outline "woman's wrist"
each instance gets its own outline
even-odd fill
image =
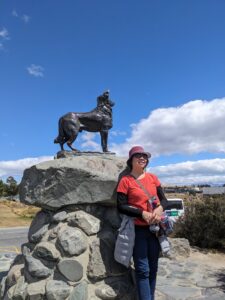
[[[163,208],[160,204],[154,211],[157,213],[155,214],[161,215],[163,212]]]
[[[153,214],[147,211],[143,211],[142,214],[143,221],[144,219],[149,225],[152,219],[152,216]]]

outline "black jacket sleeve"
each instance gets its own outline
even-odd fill
[[[168,201],[165,195],[161,186],[158,186],[157,189],[157,195],[160,201],[160,203],[163,208],[163,210],[165,210],[168,204]]]
[[[129,205],[128,202],[128,196],[126,194],[119,192],[117,192],[117,207],[119,212],[123,214],[127,215],[131,217],[138,217],[138,218],[142,217],[142,210],[133,206]]]
[[[119,192],[117,192],[117,208],[120,213],[127,215],[131,217],[135,217],[139,218],[143,216],[142,215],[143,210],[139,208],[137,208],[128,204],[128,197],[126,194]],[[160,201],[160,203],[163,208],[163,210],[165,210],[168,204],[168,201],[165,195],[161,186],[158,186],[157,189],[157,195]]]

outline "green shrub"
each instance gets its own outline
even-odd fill
[[[210,197],[206,199],[200,200],[193,200],[186,203],[185,210],[185,217],[177,222],[174,229],[174,237],[180,237],[187,238],[192,246],[197,246],[203,248],[211,248],[225,250],[225,196],[221,197]]]

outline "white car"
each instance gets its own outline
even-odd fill
[[[168,204],[165,210],[167,215],[171,218],[173,222],[175,222],[179,219],[177,218],[184,216],[184,206],[183,199],[179,198],[172,198],[170,199],[166,199],[168,200]]]

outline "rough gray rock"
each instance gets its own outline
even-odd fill
[[[71,291],[72,288],[64,282],[55,280],[50,280],[47,282],[46,289],[46,298],[49,300],[62,300],[66,299],[69,295]]]
[[[62,151],[58,151],[55,157],[53,158],[56,159],[65,158],[69,158],[77,156],[100,156],[98,157],[107,156],[113,156],[116,154],[112,152],[105,153],[97,151],[79,151],[77,152],[64,150]]]
[[[21,276],[18,280],[18,281],[15,286],[13,297],[13,300],[25,300],[27,295],[27,285],[28,285],[25,281],[25,280],[24,276]]]
[[[10,287],[7,291],[5,297],[4,295],[4,300],[11,300],[13,297],[15,288],[15,284],[14,286]]]
[[[75,287],[74,288],[69,297],[68,300],[89,300],[88,297],[88,284],[84,281],[82,282],[77,286]]]
[[[87,274],[90,279],[99,280],[105,278],[109,276],[118,276],[126,273],[127,269],[123,266],[114,260],[114,253],[115,237],[110,231],[106,231],[100,235],[100,238],[95,238],[92,242],[90,246],[90,253],[89,262],[87,270]]]
[[[102,284],[98,285],[95,291],[96,296],[103,300],[117,299],[121,299],[128,291],[129,284],[120,280],[114,280],[114,283],[113,281],[108,284]]]
[[[41,261],[35,258],[30,255],[26,255],[25,257],[25,261],[27,269],[29,273],[32,277],[39,278],[46,278],[50,276],[52,272],[51,271],[50,269],[43,265]]]
[[[20,200],[24,203],[38,206],[52,210],[56,210],[61,207],[73,204],[104,203],[108,205],[113,204],[115,205],[115,200],[112,196],[117,183],[119,173],[125,168],[126,160],[112,155],[104,154],[100,156],[76,156],[71,158],[59,159],[41,163],[25,170],[20,186]]]
[[[41,258],[45,260],[52,261],[58,261],[58,260],[60,257],[60,252],[58,251],[53,243],[45,242],[41,242],[35,247],[34,251],[34,255],[39,258]]]
[[[86,236],[80,229],[67,226],[60,229],[58,235],[57,243],[60,248],[66,254],[70,256],[76,255],[80,255],[82,253],[86,250],[88,245]]]
[[[18,280],[22,274],[21,270],[25,267],[24,266],[23,264],[19,264],[17,265],[13,265],[10,269],[7,275],[6,283],[7,287],[10,287],[16,284]]]
[[[100,229],[100,220],[93,216],[83,211],[76,211],[78,212],[74,212],[68,219],[68,225],[72,226],[76,226],[83,230],[88,236],[98,233]]]
[[[0,285],[0,299],[3,299],[4,294],[6,290],[6,282],[7,276],[3,276],[5,277],[1,278]]]
[[[169,238],[169,240],[171,247],[171,256],[174,257],[178,257],[180,256],[185,257],[189,257],[190,255],[190,244],[188,240],[184,238],[179,238],[173,239]]]
[[[62,211],[60,211],[54,214],[52,218],[53,222],[54,222],[58,223],[63,221],[66,220],[67,216],[67,212],[64,210]]]
[[[105,214],[104,215],[104,223],[109,223],[112,228],[118,229],[120,226],[121,222],[121,218],[118,212],[117,208],[113,208],[113,207],[110,209],[106,210]]]
[[[44,299],[45,291],[46,281],[44,280],[42,280],[37,282],[31,283],[27,286],[27,295],[29,300],[40,300]]]
[[[28,236],[29,241],[32,243],[37,243],[41,240],[44,235],[48,230],[48,227],[51,219],[51,215],[49,212],[41,211],[37,213],[37,214],[33,220],[29,229]]]

